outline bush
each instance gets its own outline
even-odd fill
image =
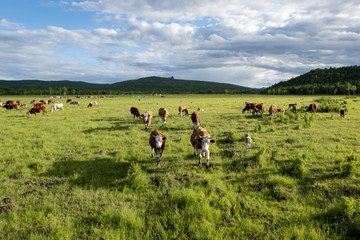
[[[345,177],[352,175],[352,174],[354,171],[354,170],[359,158],[359,156],[353,154],[348,156],[342,161],[341,161],[339,166],[340,174]]]
[[[145,174],[142,172],[141,167],[139,164],[132,162],[128,172],[128,179],[130,183],[130,188],[136,191],[146,190],[148,187],[148,180]]]
[[[298,178],[302,178],[303,177],[305,173],[304,160],[306,159],[306,155],[301,155],[303,156],[299,156],[289,162],[287,162],[281,167],[281,171],[283,175],[284,174],[288,175],[292,177]]]

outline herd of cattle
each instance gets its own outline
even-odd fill
[[[58,103],[56,104],[54,99],[49,99],[51,100],[42,100],[38,101],[34,100],[31,101],[32,107],[26,114],[28,115],[40,113],[47,114],[46,109],[46,104],[49,104],[54,103],[51,107],[51,112],[58,110],[64,110],[64,107],[62,103]],[[20,100],[14,101],[16,100],[9,100],[5,102],[0,102],[0,106],[8,110],[14,109],[18,110],[23,107],[27,108],[27,104]],[[80,101],[72,101],[71,99],[67,99],[66,103],[67,103],[80,106]],[[97,101],[91,101],[87,107],[90,108],[88,107],[98,106],[98,105]]]
[[[193,125],[193,132],[190,137],[190,141],[194,149],[194,156],[199,156],[199,166],[202,167],[202,158],[206,157],[206,167],[209,167],[210,152],[209,148],[211,143],[215,143],[215,141],[205,128],[200,127],[200,115],[196,112],[191,113],[191,118]],[[151,155],[153,158],[155,152],[157,159],[157,164],[160,164],[166,141],[166,136],[158,130],[156,129],[150,133],[149,143],[151,147]],[[38,102],[34,100],[31,101],[32,107],[27,113],[27,115],[40,113],[47,114],[45,104],[54,103],[51,107],[51,112],[58,110],[64,110],[64,106],[63,103],[55,103],[54,98],[47,101],[42,100]],[[142,115],[137,107],[131,107],[130,111],[134,118],[141,118],[145,126],[146,130],[150,128],[153,117],[152,111],[146,111]],[[256,103],[246,102],[242,112],[250,111],[253,115],[262,114],[265,112],[265,103]],[[7,110],[14,109],[20,109],[20,107],[27,107],[27,104],[22,102],[21,100],[16,101],[10,100],[3,103],[0,100],[0,105]],[[158,117],[162,119],[162,120],[165,125],[169,115],[168,109],[161,107],[158,112]],[[284,114],[288,111],[283,108],[278,108],[274,104],[269,107],[269,115],[273,116],[278,112]],[[186,106],[180,104],[179,109],[179,116],[190,116],[189,112]],[[245,146],[247,151],[250,150],[252,139],[250,134],[245,134]],[[316,113],[318,109],[318,104],[312,102],[308,107],[305,112],[312,112]],[[297,104],[289,104],[290,111],[297,112]],[[66,103],[80,106],[80,102],[67,99]],[[93,101],[88,104],[88,107],[98,106],[97,101]],[[340,112],[341,117],[345,117],[345,111],[343,108]],[[204,110],[198,107],[199,112]]]

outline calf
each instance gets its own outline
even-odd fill
[[[141,117],[141,115],[138,108],[136,107],[131,107],[130,111],[134,118],[134,120],[136,116],[138,118]]]
[[[191,115],[191,121],[192,119],[194,129],[197,128],[201,127],[200,126],[199,119],[199,114],[197,112],[193,112]]]
[[[311,103],[305,112],[312,112],[316,113],[318,108],[318,104],[315,103]]]
[[[270,106],[269,111],[270,116],[274,116],[277,111],[277,106],[273,104],[273,105]]]
[[[340,116],[344,118],[345,118],[345,109],[341,109],[340,112]]]
[[[189,116],[188,110],[186,106],[185,105],[181,105],[180,107],[179,105],[179,114],[181,118],[184,112],[186,113],[184,114]]]
[[[277,112],[279,112],[283,114],[284,116],[285,114],[285,109],[283,108],[279,109],[277,109]]]
[[[150,127],[153,116],[153,113],[150,111],[146,111],[145,113],[140,116],[144,119],[143,120],[145,127],[146,130]]]
[[[44,106],[42,107],[34,107],[27,112],[27,115],[33,114],[36,115],[36,113],[40,113],[42,112],[44,116],[45,112],[47,114],[45,107]]]
[[[168,117],[168,113],[169,114],[167,109],[165,108],[160,108],[158,114],[159,112],[159,117],[161,117],[163,121],[163,122],[165,125]]]
[[[209,151],[210,143],[215,143],[215,141],[209,134],[206,129],[199,127],[201,128],[198,128],[194,129],[190,139],[191,143],[194,148],[194,156],[199,155],[199,167],[202,167],[202,163],[201,161],[203,156],[206,156],[206,161],[207,161],[206,165],[207,169],[209,167],[210,149]]]
[[[53,104],[51,108],[51,112],[52,112],[58,109],[63,110],[64,110],[63,104],[61,103],[57,104]]]
[[[263,103],[259,103],[261,104],[256,104],[254,108],[253,109],[253,115],[257,115],[260,111],[261,115],[265,110],[265,104]]]
[[[198,108],[199,113],[200,112],[205,110],[201,108]]]
[[[250,134],[246,134],[245,137],[245,143],[246,151],[250,151],[251,145],[253,139],[252,139]]]
[[[164,149],[166,141],[166,137],[159,131],[155,129],[155,130],[150,133],[149,143],[151,147],[151,157],[155,156],[154,155],[154,149],[157,159],[157,165],[159,165],[161,161],[161,159]]]

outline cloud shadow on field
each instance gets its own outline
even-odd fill
[[[63,161],[55,162],[49,170],[43,174],[45,176],[63,178],[67,178],[69,183],[75,185],[80,186],[86,188],[108,188],[115,187],[121,190],[126,184],[126,178],[130,164],[126,162],[115,162],[108,158],[98,158],[92,161]]]

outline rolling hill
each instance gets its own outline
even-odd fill
[[[82,94],[98,94],[133,93],[151,93],[155,92],[164,93],[223,93],[226,91],[240,93],[259,93],[260,89],[249,88],[231,84],[203,81],[185,80],[152,76],[135,80],[124,81],[111,84],[96,84],[84,82],[63,80],[64,81],[21,80],[11,81],[0,80],[0,94],[28,94],[57,93],[65,90],[71,93]]]

